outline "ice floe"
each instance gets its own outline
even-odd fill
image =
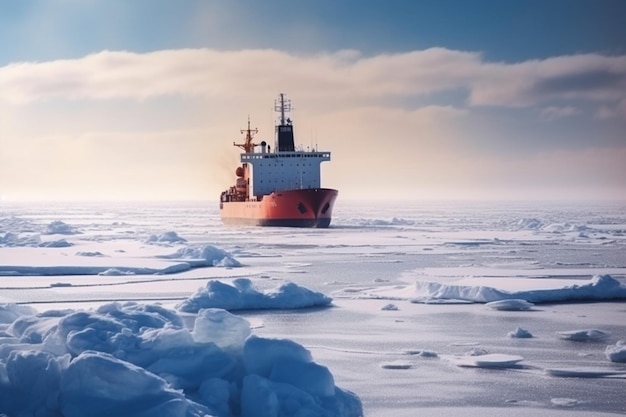
[[[494,310],[505,311],[521,311],[528,310],[532,308],[534,304],[522,299],[507,299],[509,300],[504,300],[489,302],[484,305],[489,308]]]
[[[508,336],[512,338],[531,338],[533,337],[532,333],[525,329],[518,326],[515,330],[508,333]]]
[[[611,345],[607,346],[605,352],[606,356],[610,361],[615,362],[626,362],[626,342],[623,340],[618,340],[615,345]]]
[[[500,354],[483,354],[477,355],[467,354],[469,355],[453,356],[443,356],[441,357],[457,366],[462,367],[489,368],[504,368],[519,367],[524,358],[518,355]]]
[[[329,305],[333,300],[321,293],[313,291],[290,282],[285,283],[276,288],[260,292],[248,278],[240,278],[232,281],[232,285],[218,280],[209,280],[205,286],[200,288],[188,298],[176,306],[182,312],[196,312],[204,308],[222,308],[227,310],[276,309],[288,309],[312,307]]]
[[[566,340],[583,342],[588,341],[600,341],[604,340],[610,336],[609,332],[598,329],[583,329],[581,330],[561,331],[557,332],[557,336],[561,339]]]
[[[534,280],[534,286],[529,289],[515,289],[516,284],[527,288],[529,284],[529,279],[503,278],[498,279],[484,278],[460,279],[459,283],[451,282],[439,282],[416,280],[414,286],[404,286],[382,287],[361,291],[357,296],[362,298],[399,299],[409,300],[414,303],[439,304],[464,303],[495,303],[488,305],[492,308],[520,310],[529,309],[533,303],[626,299],[626,285],[609,275],[596,275],[588,280],[554,279],[544,281],[540,279]]]

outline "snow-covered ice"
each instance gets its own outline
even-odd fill
[[[45,205],[0,204],[0,414],[67,416],[91,415],[284,416],[309,415],[427,416],[564,415],[624,415],[626,402],[621,394],[626,373],[624,302],[626,298],[626,207],[618,203],[554,204],[520,203],[412,203],[392,205],[340,201],[330,229],[234,228],[221,225],[216,204],[184,203]]]
[[[445,359],[460,367],[492,368],[504,368],[517,367],[524,358],[516,355],[498,354],[480,354],[482,355],[467,354],[469,355],[445,357]]]
[[[531,338],[533,337],[532,333],[525,329],[518,326],[515,330],[508,333],[508,336],[512,338]]]
[[[221,308],[231,310],[276,309],[288,309],[312,307],[329,305],[332,299],[319,292],[315,292],[291,282],[284,283],[277,288],[263,292],[258,290],[249,278],[239,278],[232,281],[232,285],[216,280],[211,280],[176,307],[180,310],[186,312],[196,312],[204,308]]]
[[[493,301],[486,303],[486,307],[496,310],[505,311],[521,311],[528,310],[532,308],[534,304],[522,299],[510,299],[506,300]]]
[[[335,386],[333,376],[327,368],[314,362],[310,352],[291,340],[270,339],[253,336],[246,320],[219,309],[201,310],[195,318],[193,332],[184,326],[184,319],[176,312],[157,305],[130,303],[104,304],[95,311],[69,311],[20,316],[6,328],[0,356],[0,406],[6,415],[123,416],[194,416],[217,415],[224,416],[295,415],[295,411],[308,415],[361,416],[361,404],[356,395]],[[15,315],[23,312],[19,306],[8,305],[3,307]]]
[[[605,340],[610,336],[609,332],[598,329],[584,329],[580,330],[561,331],[557,332],[557,336],[561,339],[565,340],[578,341],[584,342],[587,341],[601,341]]]
[[[615,345],[610,345],[606,347],[605,353],[608,359],[614,362],[626,362],[626,343],[622,340],[618,340]]]

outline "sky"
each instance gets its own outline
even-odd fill
[[[626,24],[626,2],[618,0],[432,1],[254,1],[76,0],[0,0],[0,202],[42,200],[217,200],[220,192],[234,183],[240,133],[250,116],[252,127],[260,129],[257,138],[273,143],[274,101],[279,92],[291,99],[297,144],[332,151],[332,161],[322,164],[322,185],[339,190],[340,199],[626,199]]]

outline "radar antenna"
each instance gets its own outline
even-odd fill
[[[291,111],[291,101],[285,99],[284,93],[279,93],[279,99],[275,101],[275,111],[280,113],[280,125],[291,124],[291,119],[285,119],[285,113]]]

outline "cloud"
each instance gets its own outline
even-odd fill
[[[597,101],[614,101],[622,99],[626,94],[626,56],[606,56],[595,54],[583,54],[570,56],[556,57],[540,60],[534,60],[513,64],[485,64],[484,69],[478,78],[472,81],[470,103],[477,105],[529,106],[549,100],[572,100],[577,99]]]
[[[626,98],[626,56],[607,56],[595,54],[584,54],[512,63],[488,62],[478,53],[436,48],[400,53],[363,56],[356,51],[302,55],[267,49],[228,51],[201,49],[166,50],[144,53],[120,51],[103,51],[77,59],[59,60],[37,63],[14,63],[0,68],[0,99],[16,103],[58,99],[70,100],[143,99],[172,95],[202,97],[232,97],[237,100],[251,93],[264,96],[286,90],[311,99],[326,100],[330,96],[334,97],[330,105],[378,102],[382,98],[419,96],[445,91],[462,89],[468,93],[468,105],[525,107],[555,100],[587,100],[610,104]]]
[[[550,106],[541,110],[541,117],[545,120],[553,120],[566,117],[570,117],[581,113],[580,110],[575,107],[570,106],[560,107],[554,106]]]
[[[621,118],[626,120],[626,98],[614,104],[603,105],[598,108],[595,113],[594,117],[599,120],[604,120],[616,118]]]
[[[566,118],[580,114],[586,108],[597,108],[596,118],[626,118],[625,56],[579,55],[512,63],[487,62],[480,53],[434,48],[425,50],[368,56],[355,51],[300,55],[269,49],[226,51],[203,49],[164,50],[146,53],[104,51],[76,59],[14,63],[0,68],[0,182],[0,193],[50,199],[61,193],[78,198],[216,198],[221,190],[232,184],[239,153],[232,146],[249,114],[261,140],[272,140],[274,115],[271,99],[282,90],[294,98],[294,115],[298,145],[314,145],[333,151],[333,163],[322,165],[324,185],[341,189],[342,196],[394,195],[399,196],[449,195],[464,197],[499,195],[494,189],[511,191],[549,188],[576,189],[624,188],[626,156],[613,122],[577,131]],[[531,116],[538,113],[551,124],[534,124]],[[507,111],[495,113],[485,106],[508,107]],[[531,107],[533,112],[515,112],[517,107]]]

